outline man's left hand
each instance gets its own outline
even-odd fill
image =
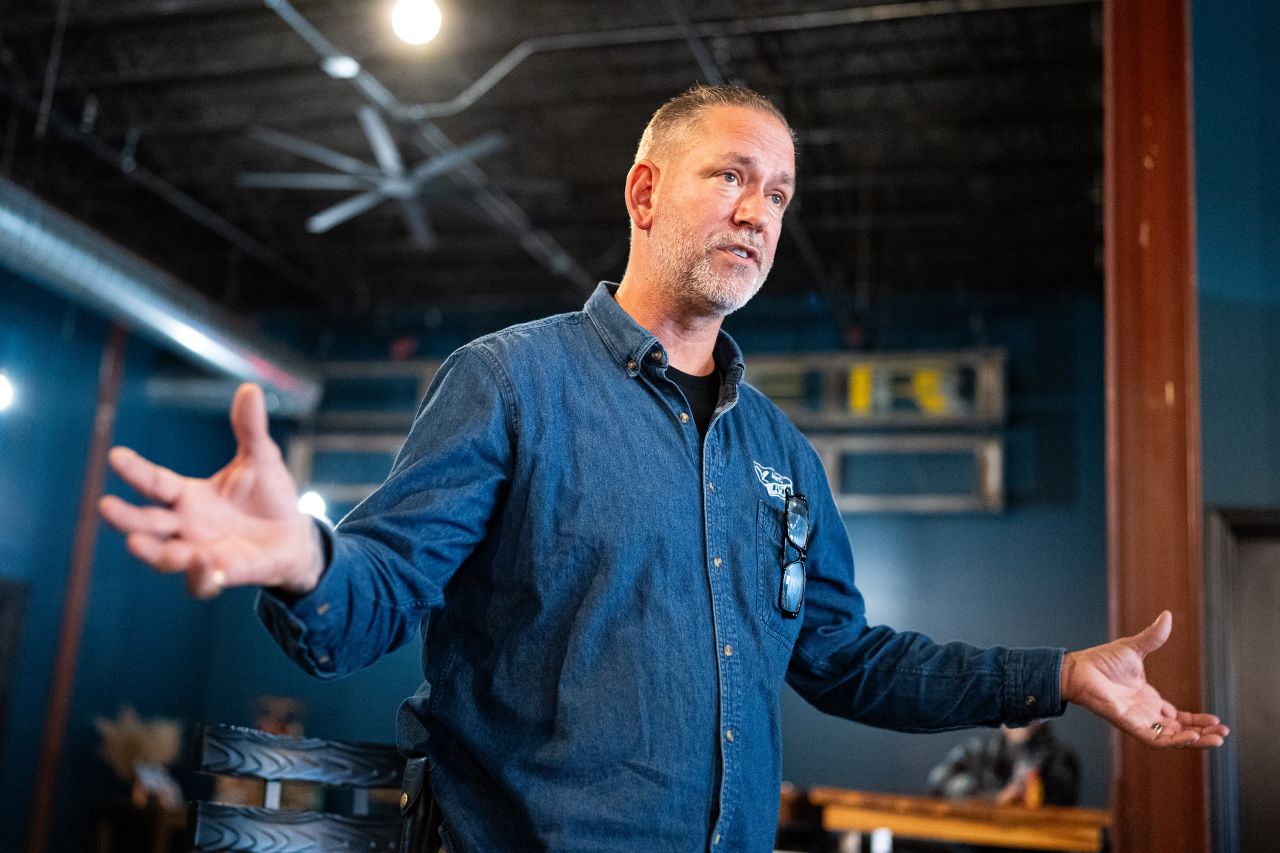
[[[1144,657],[1162,646],[1170,636],[1173,616],[1166,610],[1148,627],[1138,634],[1080,651],[1071,652],[1064,656],[1061,679],[1061,695],[1063,699],[1088,709],[1123,731],[1152,746],[1208,748],[1221,746],[1230,730],[1213,714],[1184,712],[1166,700],[1146,681]]]

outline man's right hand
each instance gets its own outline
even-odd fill
[[[133,555],[161,572],[184,572],[189,592],[200,598],[212,597],[225,587],[251,584],[277,587],[294,594],[304,594],[315,588],[324,569],[320,538],[312,519],[297,509],[297,488],[285,465],[279,447],[270,439],[264,398],[260,387],[247,383],[238,388],[230,411],[238,451],[229,464],[207,479],[185,477],[149,461],[126,447],[113,447],[108,458],[113,469],[135,490],[158,505],[139,507],[110,494],[98,503],[103,518],[126,535],[126,546]]]

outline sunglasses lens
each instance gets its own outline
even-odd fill
[[[807,546],[809,523],[807,502],[800,497],[792,497],[787,500],[786,513],[787,537],[793,546],[802,550]]]
[[[783,570],[779,598],[779,607],[786,615],[793,616],[798,614],[804,597],[805,579],[804,564],[800,561],[794,561],[785,566]]]

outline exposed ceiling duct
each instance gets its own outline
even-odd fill
[[[117,320],[150,340],[222,375],[262,384],[273,413],[296,418],[314,412],[322,393],[317,370],[302,357],[245,328],[243,322],[165,272],[57,210],[11,182],[0,177],[0,263],[76,303]]]

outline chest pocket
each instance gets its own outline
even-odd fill
[[[778,600],[782,575],[782,558],[784,511],[781,501],[759,500],[757,508],[756,541],[757,587],[757,613],[766,631],[784,645],[788,658],[796,640],[804,615],[803,604],[799,615],[794,618],[787,617],[779,607]]]

